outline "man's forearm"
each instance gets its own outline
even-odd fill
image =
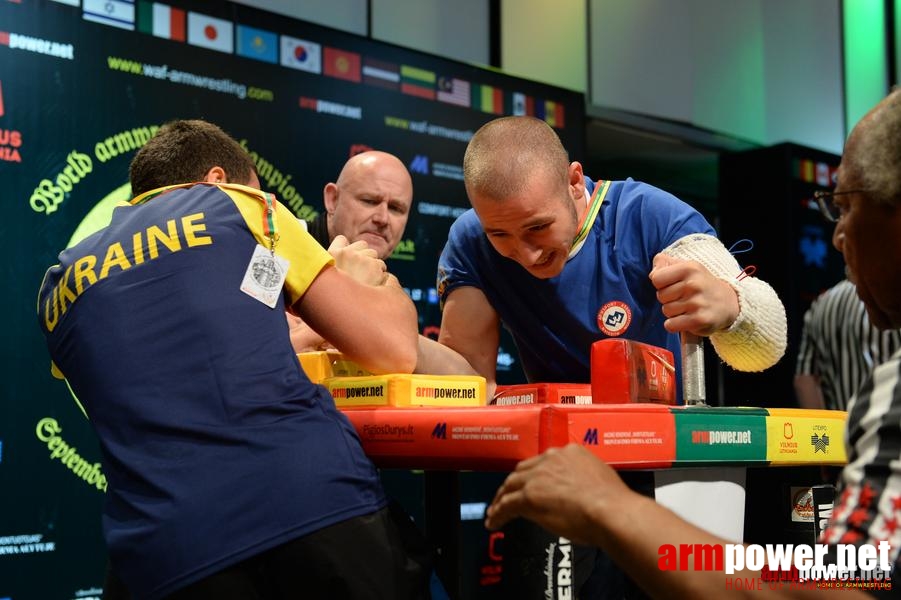
[[[665,254],[685,260],[692,260],[701,264],[714,276],[728,283],[734,288],[738,297],[740,310],[738,317],[730,328],[711,334],[710,339],[718,355],[730,366],[741,371],[761,371],[772,366],[784,355],[787,344],[787,326],[784,306],[772,287],[765,282],[750,276],[744,276],[737,262],[719,240],[707,234],[692,234],[679,240],[664,250]]]
[[[479,375],[476,371],[462,355],[450,348],[420,334],[418,341],[418,358],[415,373],[438,375]]]

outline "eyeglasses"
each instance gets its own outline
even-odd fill
[[[840,211],[833,201],[834,196],[856,193],[865,193],[867,190],[845,190],[840,192],[832,191],[818,191],[814,193],[814,198],[817,202],[820,211],[824,218],[831,222],[837,222],[841,215]]]

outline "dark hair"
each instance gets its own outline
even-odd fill
[[[147,191],[168,185],[200,181],[212,167],[219,166],[224,170],[229,180],[234,183],[248,183],[255,168],[250,155],[232,138],[216,125],[202,120],[177,120],[165,124],[157,132],[136,154],[130,165],[129,174],[133,195],[137,196]]]

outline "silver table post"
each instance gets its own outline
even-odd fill
[[[703,338],[684,331],[681,336],[682,373],[684,405],[706,405],[705,375]]]

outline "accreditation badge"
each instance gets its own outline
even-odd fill
[[[275,307],[282,290],[286,277],[289,265],[288,260],[266,249],[258,244],[255,249],[240,286],[240,290],[271,308]]]

